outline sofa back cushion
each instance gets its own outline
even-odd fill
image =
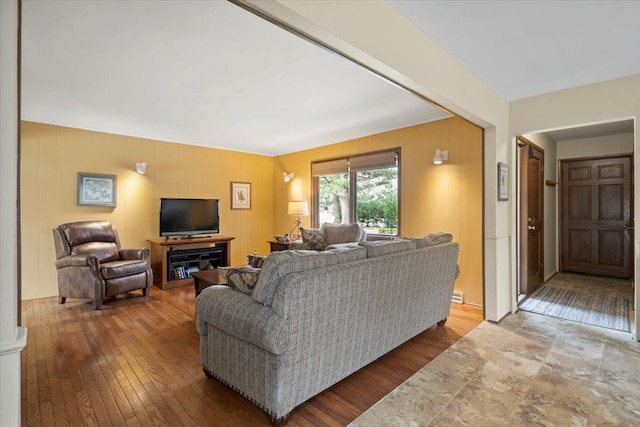
[[[416,243],[412,240],[396,240],[390,241],[386,241],[360,242],[358,246],[364,247],[367,252],[367,258],[372,258],[409,250],[416,249]]]
[[[321,228],[325,236],[326,245],[354,242],[358,242],[363,240],[363,229],[361,225],[356,223],[348,224],[344,224],[322,223]]]
[[[272,304],[274,295],[277,288],[282,279],[287,275],[291,273],[304,271],[339,264],[366,258],[366,249],[359,247],[347,247],[325,251],[291,250],[274,252],[265,258],[258,280],[252,294],[252,300],[268,306]]]

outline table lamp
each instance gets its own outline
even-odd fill
[[[300,234],[300,227],[301,221],[300,216],[305,216],[309,215],[308,201],[290,201],[288,204],[288,215],[295,216],[294,222],[294,226],[289,234],[291,240],[297,240],[301,237]],[[294,235],[294,230],[296,232]]]

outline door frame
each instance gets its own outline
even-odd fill
[[[545,185],[544,181],[545,171],[545,166],[544,149],[527,138],[521,135],[516,135],[516,160],[517,172],[515,177],[517,181],[516,202],[516,256],[517,260],[516,267],[516,273],[517,287],[516,298],[518,304],[522,303],[528,296],[522,289],[522,275],[527,272],[523,272],[523,246],[529,242],[523,231],[523,226],[522,203],[527,201],[523,199],[522,185],[523,185],[521,161],[522,150],[526,147],[533,147],[542,152],[543,156],[542,163],[543,170],[540,184],[541,200],[541,210],[543,215],[542,226],[540,230],[540,250],[541,280],[543,285],[545,278],[545,262],[544,255],[545,251],[544,218]]]

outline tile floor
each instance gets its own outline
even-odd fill
[[[353,422],[350,426],[563,426],[640,425],[640,343],[631,340],[630,334],[521,311],[508,316],[499,323],[484,322],[460,340]],[[576,278],[562,276],[556,278],[558,286],[577,286]],[[605,286],[599,291],[612,291]],[[621,292],[628,292],[621,283]]]

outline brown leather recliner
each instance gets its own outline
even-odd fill
[[[148,248],[132,249],[122,249],[116,227],[106,221],[85,221],[59,225],[53,232],[56,254],[56,262],[59,296],[59,303],[64,305],[67,297],[92,299],[93,310],[99,310],[104,298],[139,289],[145,296],[149,294],[153,280],[153,274],[148,259],[150,252]]]

